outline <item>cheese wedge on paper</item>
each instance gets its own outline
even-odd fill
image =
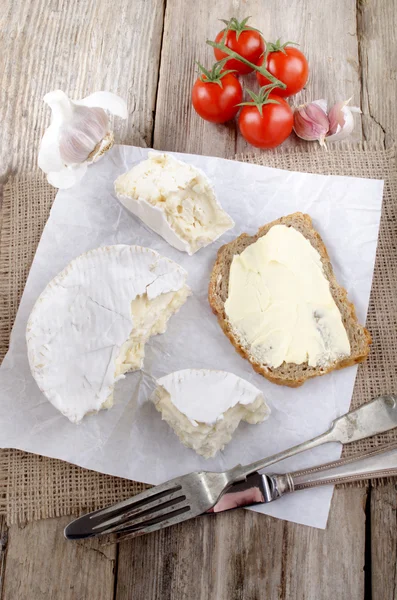
[[[260,423],[270,415],[270,410],[261,391],[245,380],[229,372],[203,369],[188,369],[175,372],[156,380],[156,387],[151,398],[162,417],[171,427],[184,445],[195,450],[199,454],[207,458],[212,457],[228,443],[241,420],[251,424]]]
[[[234,226],[233,220],[222,208],[217,199],[210,181],[202,171],[191,165],[176,159],[168,154],[149,152],[147,158],[136,165],[128,172],[118,177],[115,183],[115,192],[122,204],[154,231],[161,236],[172,246],[191,255],[201,248],[208,245]]]
[[[187,272],[178,265],[150,249],[137,246],[117,245],[97,248],[77,257],[49,283],[36,302],[29,319],[26,332],[29,362],[32,374],[43,393],[56,408],[73,422],[79,422],[86,414],[112,407],[114,384],[128,371],[140,369],[143,363],[145,344],[150,337],[165,331],[169,318],[182,306],[190,294],[190,290],[186,283]]]

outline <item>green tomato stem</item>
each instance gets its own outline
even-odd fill
[[[229,48],[223,43],[217,43],[207,39],[207,44],[214,48],[218,49],[229,55],[231,57],[245,64],[260,73],[268,79],[274,84],[278,87],[284,89],[288,86],[280,81],[269,72],[263,65],[260,67],[252,63]]]

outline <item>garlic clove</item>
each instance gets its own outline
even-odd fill
[[[322,109],[325,114],[328,114],[328,104],[326,99],[317,99],[319,100],[312,101],[311,105],[312,104],[314,104],[318,106]]]
[[[83,105],[87,107],[94,107],[101,108],[108,111],[114,115],[126,119],[128,115],[127,104],[122,98],[112,93],[104,91],[96,92],[79,101],[75,101],[76,104]]]
[[[71,118],[73,110],[73,103],[68,97],[62,90],[56,90],[46,94],[43,99],[44,102],[49,105],[52,111],[51,120],[51,124],[61,124],[65,118]]]
[[[310,141],[319,141],[320,145],[325,146],[324,140],[329,128],[329,121],[326,112],[326,100],[320,100],[314,102],[299,106],[294,111],[294,132],[302,139]],[[321,107],[325,105],[325,110]]]
[[[56,90],[45,95],[44,100],[50,107],[52,112],[50,125],[45,132],[40,145],[38,161],[39,166],[47,175],[48,181],[56,187],[63,188],[70,187],[84,176],[88,165],[100,159],[106,151],[112,147],[114,140],[113,133],[110,129],[109,120],[106,110],[124,118],[128,115],[126,102],[114,94],[106,92],[97,92],[79,101],[72,101],[62,90]]]
[[[329,113],[329,118],[330,124],[329,135],[327,135],[327,141],[339,141],[344,139],[350,135],[354,128],[354,119],[353,112],[357,112],[361,113],[361,110],[357,107],[351,107],[347,106],[351,99],[351,98],[345,101],[337,103],[332,107]]]

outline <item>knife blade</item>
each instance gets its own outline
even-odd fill
[[[258,504],[268,503],[274,499],[274,494],[272,488],[271,480],[264,474],[255,472],[247,477],[245,481],[237,482],[231,485],[214,506],[206,514],[214,514],[238,508],[250,506]]]

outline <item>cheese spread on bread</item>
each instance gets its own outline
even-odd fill
[[[307,364],[313,367],[324,366],[350,354],[350,342],[340,312],[331,293],[329,282],[324,273],[320,255],[307,239],[296,229],[282,225],[274,225],[266,234],[233,258],[230,270],[228,296],[224,306],[228,321],[255,357],[268,366],[275,368],[284,363]]]

